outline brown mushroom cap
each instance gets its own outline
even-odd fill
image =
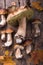
[[[0,9],[0,15],[5,14],[8,12],[4,9]]]
[[[41,21],[39,20],[35,20],[35,21],[31,23],[33,24],[41,24]]]
[[[10,28],[8,29],[6,29],[6,33],[12,33],[14,31]]]
[[[24,47],[30,45],[32,42],[32,40],[29,40],[24,43]]]
[[[2,30],[1,32],[2,34],[6,33],[6,30]]]

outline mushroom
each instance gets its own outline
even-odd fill
[[[0,23],[0,27],[5,25],[6,24],[6,20],[4,14],[5,16],[6,12],[4,9],[1,9],[0,12],[0,19],[1,19]]]
[[[23,40],[25,40],[26,32],[26,17],[24,17],[24,19],[23,17],[21,21],[19,21],[19,26],[17,31],[14,37],[16,41],[16,43],[22,43]]]
[[[27,41],[29,40],[27,40],[24,44],[24,46],[26,49],[26,54],[29,54],[30,53],[32,49],[32,45],[30,44],[32,44],[32,40]]]
[[[35,32],[34,30],[35,34],[34,36],[36,36],[34,37],[40,36],[40,31],[39,24],[41,24],[40,20],[36,19],[32,24],[34,25]]]
[[[24,17],[19,21],[19,26],[18,29],[14,37],[15,41],[16,41],[16,43],[22,43],[23,40],[25,40],[25,36],[26,36],[26,17]],[[17,9],[17,11],[13,10],[13,14],[11,10],[10,14],[8,15],[8,17],[7,17],[7,21],[9,21],[12,17],[16,16],[27,9],[24,9],[24,7],[23,8]],[[23,9],[24,9],[24,10]]]
[[[20,49],[18,48],[15,53],[16,60],[17,59],[19,59],[23,57],[23,55],[21,53]]]
[[[14,31],[12,29],[8,29],[6,30],[7,38],[7,42],[4,43],[5,48],[6,47],[10,47],[12,44],[12,38],[11,33]]]
[[[14,48],[16,50],[15,53],[15,57],[18,59],[22,58],[23,56],[21,52],[22,49],[23,51],[24,47],[20,45],[15,45]]]

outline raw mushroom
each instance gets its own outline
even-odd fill
[[[26,48],[26,54],[29,54],[31,52],[32,48],[31,44],[30,46],[29,44]]]
[[[15,57],[18,59],[22,58],[24,56],[21,54],[21,50],[25,49],[24,48],[23,46],[19,45],[15,45],[14,48],[16,50],[15,53]]]
[[[24,44],[24,46],[26,50],[26,54],[29,54],[30,53],[32,49],[32,45],[30,44],[32,44],[32,40],[27,40]]]
[[[13,30],[9,29],[6,30],[7,36],[7,42],[5,43],[4,44],[5,47],[10,47],[12,44],[12,37],[11,32],[12,34]]]
[[[18,48],[15,53],[16,60],[17,59],[19,59],[23,57],[23,55],[21,53],[20,49]]]
[[[22,39],[25,40],[25,36],[26,36],[26,17],[23,18],[21,21],[19,21],[19,27],[18,27],[17,33],[15,34],[14,38],[16,38],[16,43],[22,43]],[[20,38],[19,36],[21,36]],[[21,38],[22,38],[22,39]]]
[[[34,34],[35,37],[40,36],[40,31],[39,24],[40,24],[42,23],[38,20],[34,21],[33,23],[35,31],[35,36]]]

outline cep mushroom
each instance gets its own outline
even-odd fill
[[[40,30],[39,26],[41,23],[41,21],[37,19],[32,23],[34,27],[34,35],[35,33],[34,37],[40,36]]]
[[[16,50],[15,53],[15,57],[18,59],[22,58],[23,56],[21,52],[22,49],[23,51],[24,47],[20,45],[15,45],[14,48]]]
[[[24,44],[24,46],[26,49],[26,54],[30,54],[30,52],[32,51],[32,47],[31,43],[32,45],[32,40],[27,41],[29,40],[27,40]]]
[[[7,13],[6,10],[2,9],[0,11],[0,27],[2,27],[6,24],[6,20],[4,15]]]
[[[8,29],[6,30],[7,38],[7,42],[4,43],[5,48],[6,47],[10,47],[12,44],[12,35],[10,34],[14,31],[12,29]]]

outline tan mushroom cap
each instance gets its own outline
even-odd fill
[[[8,13],[7,12],[7,11],[3,9],[0,9],[0,15]]]
[[[41,21],[40,20],[36,20],[32,23],[35,24],[41,24]]]
[[[3,30],[1,31],[2,35],[4,33],[12,33],[14,31],[11,29],[5,29],[7,30]]]
[[[8,29],[6,29],[6,33],[12,33],[14,31],[10,28]]]

